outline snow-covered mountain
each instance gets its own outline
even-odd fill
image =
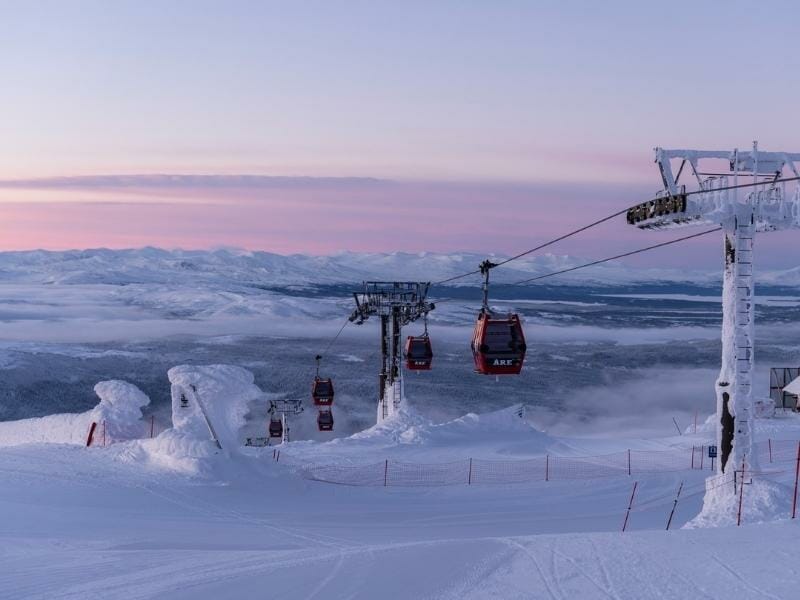
[[[65,251],[32,251],[0,253],[0,283],[102,284],[123,285],[141,283],[170,284],[210,284],[256,287],[299,286],[351,283],[375,279],[439,281],[474,270],[486,256],[474,253],[363,253],[343,252],[329,256],[291,255],[233,250],[192,251],[144,248],[125,250],[96,249]],[[592,283],[596,285],[665,281],[710,284],[720,279],[718,272],[669,269],[649,269],[633,268],[620,263],[607,263],[549,279],[548,284]],[[587,263],[588,259],[566,255],[542,254],[522,258],[493,272],[493,281],[510,283]],[[764,273],[765,280],[786,285],[800,285],[800,267],[783,273]],[[474,285],[478,275],[457,280],[453,285]],[[501,261],[503,256],[489,255],[490,259]]]

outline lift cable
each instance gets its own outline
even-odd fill
[[[350,321],[347,317],[344,322],[334,337],[330,340],[325,348],[322,352],[318,354],[320,360],[330,349],[340,336]]]
[[[525,251],[494,264],[492,268],[506,264],[580,233],[614,218],[627,213],[628,209],[624,209],[595,221],[584,226]],[[800,177],[789,177],[759,182],[754,182],[721,187],[710,190],[698,190],[687,192],[681,195],[689,196],[699,194],[758,186],[769,185],[800,180]],[[481,269],[476,269],[471,271],[444,279],[433,283],[431,285],[440,285],[461,279],[473,275],[481,274]]]
[[[611,257],[523,280],[510,284],[517,285],[533,282],[542,279],[626,257],[701,236],[721,230],[721,227],[682,237]],[[630,209],[626,209],[616,212],[530,249],[493,264],[492,268],[504,265],[580,233],[626,213]],[[740,184],[707,190],[698,190],[687,192],[681,195],[687,196],[712,192],[766,185],[795,181],[799,181],[800,177],[789,177],[769,181]],[[474,270],[431,283],[431,286],[441,285],[482,273],[479,268]],[[338,339],[349,322],[347,318],[337,333],[329,342],[322,354],[326,353]],[[440,303],[448,299],[437,301]]]
[[[518,259],[568,238],[626,213],[628,208],[617,212],[553,239],[535,247],[493,264],[491,268],[501,266]],[[444,280],[433,283],[430,285],[440,285],[464,278],[468,276],[481,273],[481,269],[477,269],[470,272],[448,278]]]
[[[723,228],[718,226],[717,228],[706,230],[702,232],[681,237],[617,255],[601,259],[580,265],[541,275],[509,284],[510,285],[520,285],[561,274],[581,269],[644,252],[673,244],[719,231]]]

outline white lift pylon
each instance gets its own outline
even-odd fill
[[[800,228],[800,174],[795,163],[800,161],[800,153],[759,151],[757,142],[753,142],[751,151],[723,151],[655,149],[655,161],[659,166],[664,186],[654,199],[630,208],[627,213],[628,223],[642,229],[657,229],[716,224],[720,226],[724,237],[724,264],[722,306],[722,361],[720,374],[716,383],[717,409],[717,442],[720,453],[717,470],[722,473],[730,463],[735,470],[744,464],[749,471],[757,469],[756,456],[752,451],[754,411],[753,407],[752,378],[754,363],[754,273],[753,254],[755,233]],[[690,191],[678,182],[685,171],[691,171]],[[672,161],[680,161],[677,175],[673,175]]]
[[[379,387],[377,411],[377,422],[379,423],[396,413],[404,397],[402,370],[402,327],[425,316],[436,307],[426,299],[431,282],[379,282],[369,281],[363,283],[363,289],[353,293],[356,307],[349,318],[351,322],[361,325],[372,316],[380,316],[381,332],[381,371],[379,377]]]

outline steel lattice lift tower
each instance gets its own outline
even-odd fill
[[[381,422],[396,412],[403,398],[402,361],[402,327],[425,316],[436,307],[426,300],[430,282],[364,282],[362,290],[353,293],[356,306],[350,317],[350,321],[360,325],[371,316],[379,316],[381,325],[381,368],[379,379],[377,422]]]
[[[757,468],[756,457],[752,451],[753,411],[752,377],[754,362],[754,319],[753,244],[756,233],[800,227],[800,187],[796,181],[800,176],[795,162],[800,161],[800,153],[763,152],[754,141],[751,151],[723,151],[655,149],[655,161],[659,166],[664,186],[654,200],[632,207],[627,213],[628,223],[642,229],[659,229],[714,224],[720,225],[724,238],[724,254],[722,340],[722,366],[716,385],[717,407],[717,442],[720,452],[718,470],[721,474],[729,463],[736,469],[743,465],[750,471]],[[686,185],[679,185],[680,176],[687,167],[691,172],[693,191],[687,191]],[[671,160],[681,161],[677,175],[673,175]]]

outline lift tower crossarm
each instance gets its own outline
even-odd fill
[[[659,167],[664,187],[653,200],[632,207],[627,212],[628,223],[641,229],[673,228],[713,223],[720,225],[724,233],[723,315],[722,330],[722,367],[716,384],[717,400],[717,441],[720,451],[719,471],[724,472],[727,465],[747,465],[748,472],[757,469],[756,457],[752,450],[752,420],[753,416],[752,375],[754,360],[754,314],[753,243],[756,232],[800,228],[800,186],[795,179],[799,177],[796,162],[800,162],[800,153],[760,151],[755,141],[750,151],[688,150],[655,149],[655,161]],[[678,178],[688,164],[694,176],[697,188],[687,191],[686,185],[678,185]],[[720,158],[727,161],[728,174],[716,173],[702,169],[707,160],[715,160],[718,171]],[[674,177],[670,160],[681,159],[678,175]]]
[[[380,316],[381,328],[381,350],[382,358],[379,382],[379,392],[377,418],[379,423],[396,412],[403,397],[401,360],[402,342],[401,333],[402,327],[423,317],[436,307],[426,300],[430,282],[386,282],[372,281],[364,282],[362,290],[353,293],[356,306],[350,317],[350,321],[362,324],[372,316]]]

